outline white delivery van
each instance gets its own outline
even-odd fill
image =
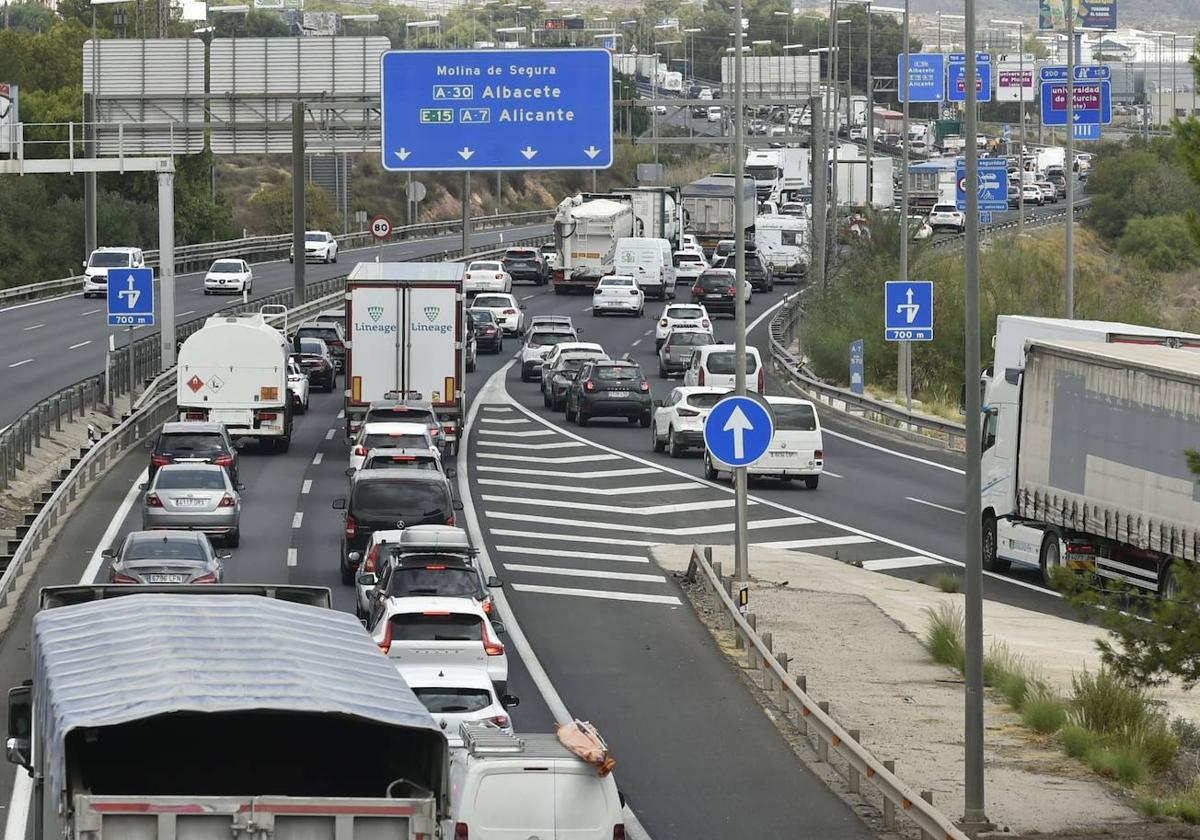
[[[684,373],[683,385],[730,389],[735,389],[735,379],[736,349],[734,344],[715,344],[699,348],[693,355],[689,366]],[[765,371],[762,365],[758,349],[752,346],[746,346],[746,385],[749,392],[763,393],[765,385]]]
[[[662,300],[675,297],[676,275],[671,244],[667,239],[644,237],[622,237],[617,241],[614,258],[615,273],[631,275],[648,298],[653,297]]]
[[[545,733],[516,735],[485,725],[464,723],[460,727],[463,748],[450,749],[450,815],[443,827],[442,837],[475,840],[525,840],[529,838],[569,838],[573,840],[612,840],[625,837],[621,798],[612,775],[599,776],[596,769],[565,748],[554,734]]]
[[[84,271],[83,297],[107,297],[108,272],[131,268],[137,269],[146,267],[142,249],[130,247],[100,247],[91,253],[88,260],[83,263]]]

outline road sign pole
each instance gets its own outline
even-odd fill
[[[305,302],[305,263],[304,236],[306,224],[305,211],[304,136],[304,102],[298,101],[293,103],[292,114],[292,167],[293,175],[292,206],[293,220],[292,229],[293,269],[293,307],[301,305]]]
[[[174,365],[176,348],[175,309],[174,209],[173,172],[159,172],[158,177],[159,231],[159,247],[160,253],[159,268],[160,290],[160,366],[164,370]]]
[[[127,345],[129,392],[130,406],[131,412],[133,400],[136,398],[136,377],[134,353],[134,342],[133,327],[131,326],[127,329],[128,337]]]
[[[735,393],[742,397],[747,393],[746,374],[746,303],[743,285],[745,281],[745,226],[743,194],[745,185],[744,172],[744,118],[743,95],[744,69],[742,17],[743,9],[742,0],[734,0],[735,48],[734,53],[734,168],[735,276]],[[734,470],[735,486],[735,568],[737,581],[748,582],[747,472],[744,466]]]
[[[1024,197],[1024,173],[1026,104],[1024,100],[1024,21],[1018,22],[1020,59],[1019,71],[1021,85],[1019,89],[1020,127],[1020,152],[1018,158],[1018,176],[1020,180],[1018,189],[1019,237],[1022,244],[1018,251],[1019,268],[1023,281],[1024,273],[1023,255],[1025,226]]]
[[[1075,69],[1074,28],[1073,24],[1074,12],[1072,0],[1065,0],[1065,11],[1067,30],[1067,115],[1065,175],[1066,181],[1066,197],[1065,258],[1065,282],[1064,289],[1066,318],[1070,319],[1074,317],[1073,289],[1073,240],[1074,192],[1073,175],[1074,141],[1074,79]]]
[[[465,257],[470,253],[470,219],[471,197],[471,176],[469,171],[464,171],[463,176],[462,205],[462,216],[461,220],[462,238],[462,256]]]
[[[901,191],[899,279],[906,282],[909,278],[908,253],[909,233],[907,217],[909,209],[909,101],[911,94],[909,79],[910,67],[909,2],[905,0],[902,24],[903,62],[901,89],[904,93],[902,105]],[[909,342],[901,341],[898,348],[898,389],[905,399],[906,410],[911,411],[911,385],[910,378],[911,364],[910,360],[911,346]]]

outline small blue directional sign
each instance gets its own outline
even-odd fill
[[[1107,64],[1091,64],[1089,65],[1075,65],[1075,81],[1081,81],[1111,80],[1111,67]],[[1040,80],[1044,82],[1049,81],[1067,81],[1067,69],[1066,65],[1043,65],[1040,69]]]
[[[978,203],[980,211],[1003,211],[1008,209],[1008,183],[1007,162],[1006,158],[978,158],[977,163]],[[965,159],[959,158],[957,162],[957,205],[959,210],[966,210],[967,193],[966,188]]]
[[[1097,123],[1076,123],[1072,128],[1073,139],[1077,140],[1098,141],[1101,137],[1101,125]]]
[[[849,375],[850,388],[853,393],[860,395],[864,393],[865,383],[865,341],[861,338],[850,343],[850,354]]]
[[[929,281],[886,281],[885,286],[885,339],[889,341],[933,341],[933,283]],[[713,423],[711,414],[708,423]]]
[[[109,269],[107,281],[107,304],[108,326],[137,326],[154,324],[154,298],[153,271],[149,268],[119,269]]]
[[[948,56],[947,100],[955,102],[966,102],[965,76],[966,66],[966,54],[953,53]],[[989,102],[992,98],[992,68],[990,54],[980,51],[976,56],[976,80],[977,102]]]
[[[944,57],[941,53],[915,54],[909,53],[908,85],[908,102],[942,102],[944,98],[945,80]],[[901,95],[900,101],[904,101],[904,77],[903,52],[897,55],[898,78],[898,90]]]
[[[993,221],[993,211],[987,210],[980,210],[979,215],[980,225],[990,225]]]
[[[764,455],[769,448],[774,432],[773,418],[765,405],[754,398],[746,396],[730,395],[719,400],[712,408],[704,425],[704,439],[706,447],[714,459],[729,467],[740,467],[752,464]]]
[[[1111,82],[1107,80],[1079,82],[1074,83],[1074,95],[1073,124],[1111,124],[1112,117]],[[1041,82],[1041,116],[1043,125],[1066,126],[1068,119],[1067,96],[1068,86],[1065,81]]]
[[[612,53],[605,49],[568,49],[437,51],[406,50],[385,52],[381,60],[382,164],[392,171],[584,169],[609,168],[613,160],[612,97]]]

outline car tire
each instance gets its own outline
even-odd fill
[[[591,312],[592,317],[599,317],[599,311],[594,307],[592,307]]]
[[[703,470],[704,478],[709,481],[716,481],[718,477],[718,472],[709,455],[706,450],[704,457]]]
[[[819,476],[807,476],[803,479],[806,489],[811,490],[817,490],[819,483]]]
[[[581,406],[576,412],[575,419],[578,426],[585,427],[589,424],[589,419],[585,412],[584,412]]]
[[[542,390],[543,404],[544,408],[551,409],[551,400],[549,396],[544,389]]]
[[[565,401],[564,411],[565,415],[564,420],[569,423],[575,421],[576,417],[575,413],[571,409],[569,399]]]
[[[668,432],[667,453],[672,458],[678,458],[683,456],[684,448],[679,444],[673,428],[669,428]]]
[[[651,428],[652,446],[653,452],[660,453],[664,451],[666,444],[664,441],[660,440],[657,434],[657,428],[653,424]]]
[[[649,428],[652,423],[652,412],[646,412],[641,416],[640,421],[642,428]]]
[[[658,374],[660,378],[665,379],[669,379],[669,372],[664,368],[660,362],[658,369]]]
[[[355,574],[353,569],[349,569],[344,558],[340,565],[340,574],[343,585],[352,586],[354,583]]]
[[[532,380],[529,375],[523,368],[520,374],[520,380],[523,382],[528,382]]]
[[[1063,565],[1058,536],[1055,532],[1046,532],[1044,536],[1039,551],[1039,566],[1042,583],[1046,588],[1052,588],[1052,569]]]
[[[468,360],[466,364],[466,372],[474,372],[476,369],[476,364],[477,364],[475,360]]]
[[[285,453],[289,451],[290,445],[290,435],[276,440],[275,446],[275,450],[280,453]]]
[[[226,538],[225,542],[227,547],[234,548],[238,547],[240,543],[240,529],[235,529],[226,535]]]

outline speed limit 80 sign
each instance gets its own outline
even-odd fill
[[[390,237],[393,229],[392,224],[387,218],[379,216],[372,219],[370,223],[370,228],[372,236],[377,240],[384,240]]]

